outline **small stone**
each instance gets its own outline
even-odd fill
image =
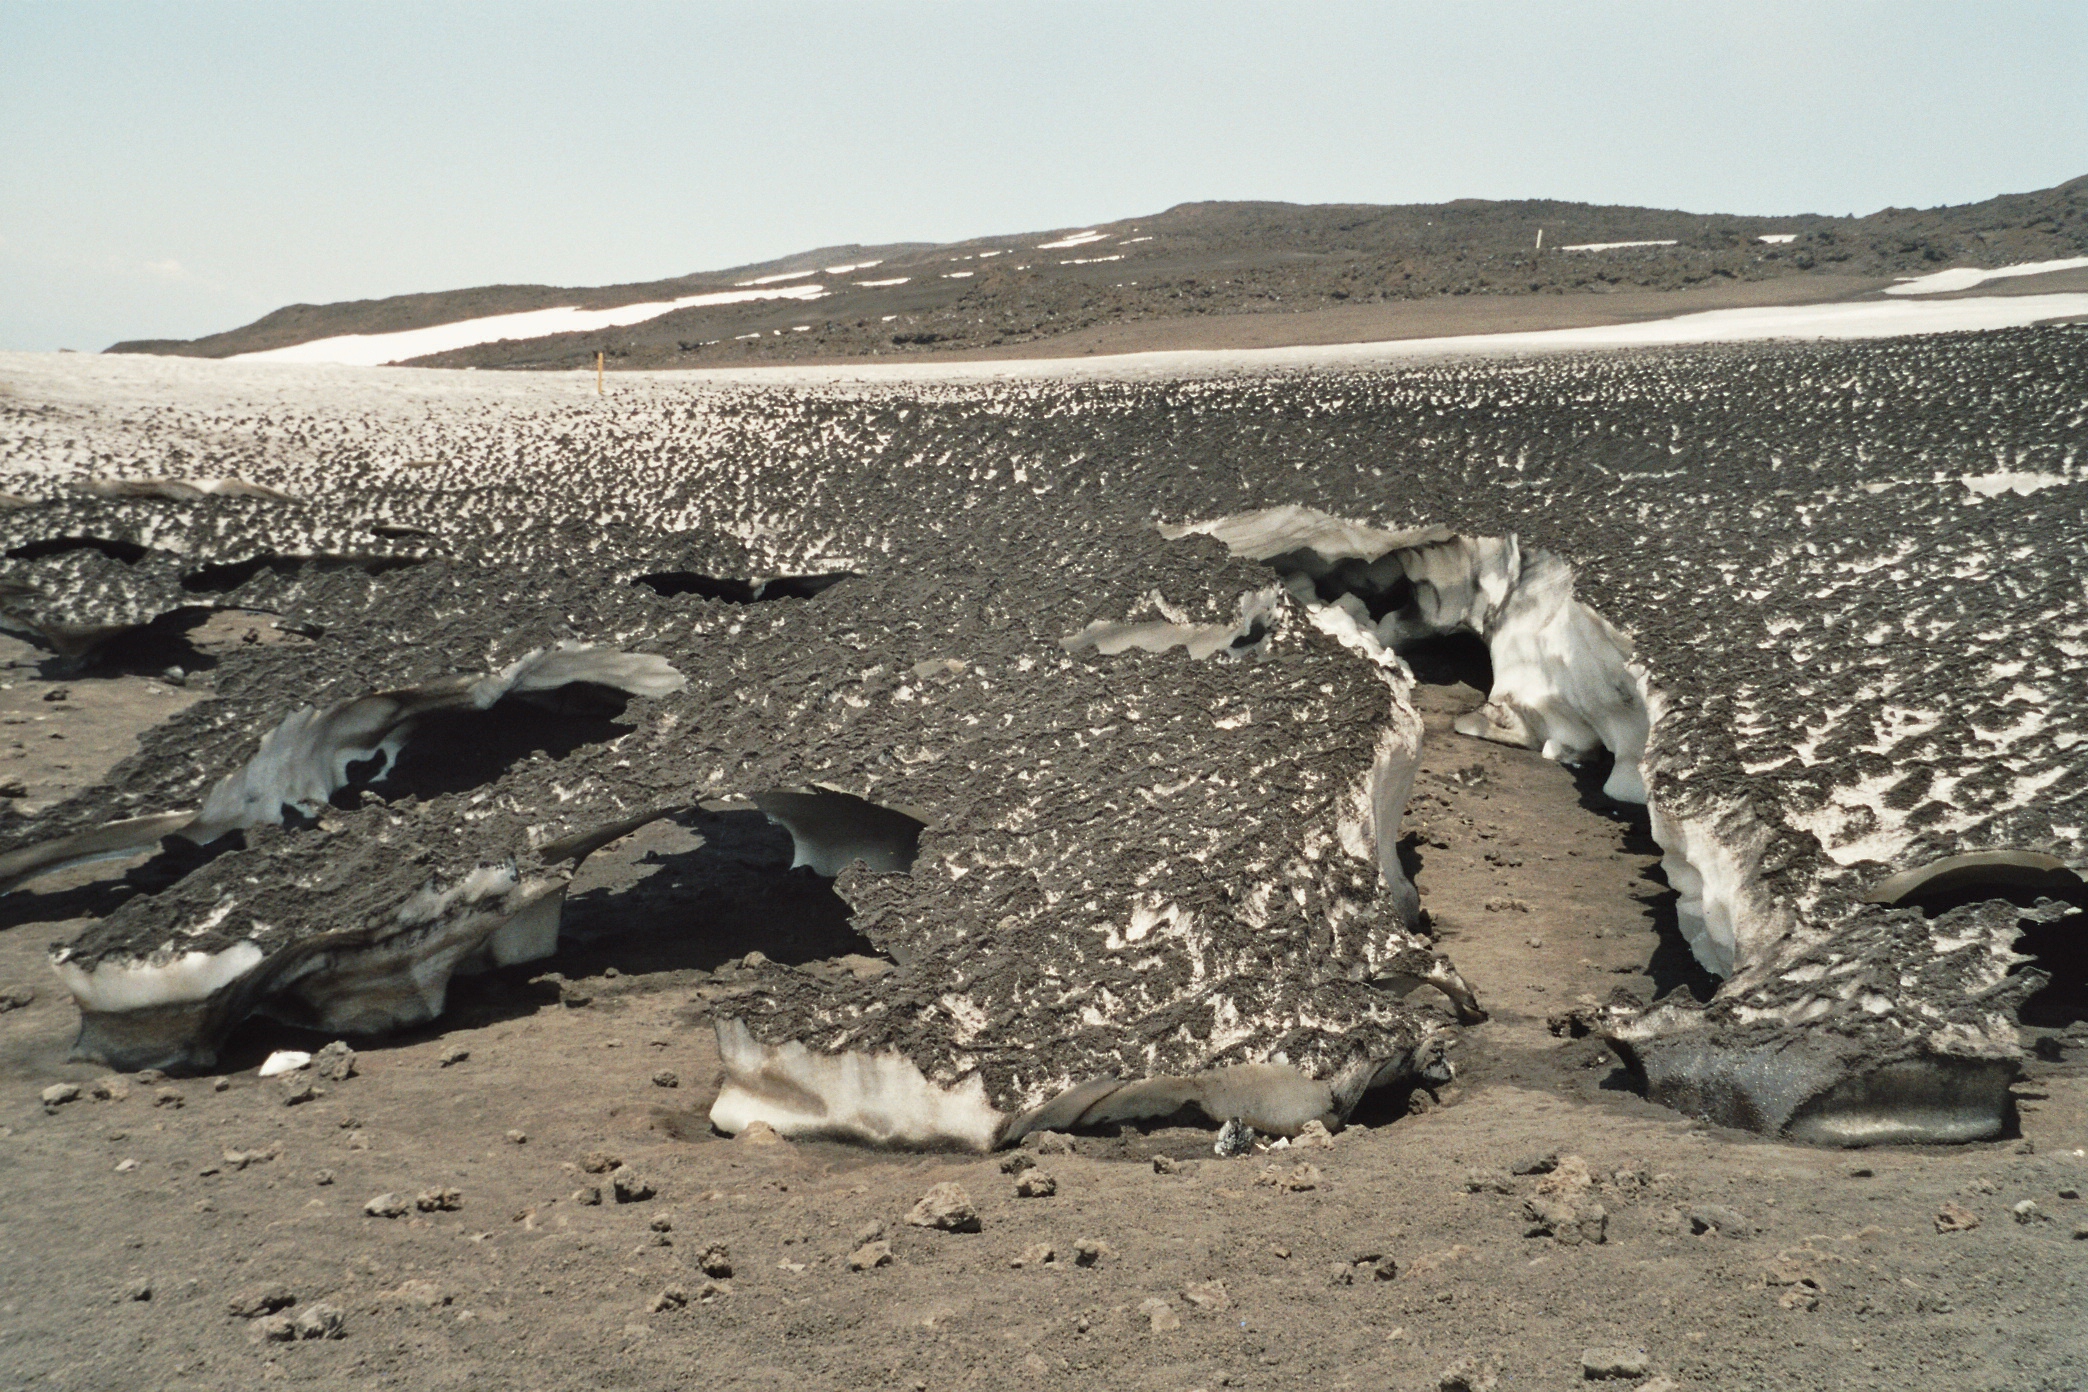
[[[1213,1145],[1213,1152],[1221,1158],[1230,1158],[1249,1153],[1253,1149],[1256,1136],[1254,1129],[1235,1117],[1222,1125]]]
[[[415,1198],[414,1205],[420,1212],[456,1211],[462,1207],[462,1195],[457,1189],[446,1187],[433,1187],[422,1191]]]
[[[664,1069],[655,1072],[652,1076],[652,1081],[655,1086],[663,1088],[677,1088],[681,1085],[678,1074],[673,1071]]]
[[[1981,1220],[1974,1214],[1958,1205],[1945,1203],[1934,1217],[1934,1228],[1940,1234],[1944,1234],[1971,1230],[1980,1226]]]
[[[312,1056],[312,1070],[322,1081],[343,1082],[356,1075],[356,1053],[345,1041],[336,1040],[324,1046]]]
[[[768,1122],[757,1120],[749,1123],[734,1139],[738,1143],[753,1146],[776,1146],[784,1144],[784,1138]]]
[[[1057,1181],[1049,1171],[1038,1168],[1024,1173],[1016,1183],[1016,1195],[1022,1198],[1052,1197],[1057,1191]]]
[[[1035,1158],[1026,1153],[1016,1150],[1002,1159],[999,1164],[1000,1171],[1004,1174],[1017,1175],[1036,1166]]]
[[[336,1181],[332,1170],[322,1168],[313,1172],[312,1181],[317,1187],[325,1187],[330,1186]]]
[[[678,1285],[670,1285],[662,1290],[648,1305],[648,1310],[654,1314],[683,1308],[687,1305],[689,1297],[685,1289]]]
[[[1512,1174],[1519,1176],[1549,1174],[1557,1169],[1561,1159],[1555,1151],[1537,1157],[1525,1159],[1512,1167]]]
[[[1747,1239],[1753,1231],[1752,1225],[1739,1211],[1724,1205],[1706,1204],[1690,1207],[1687,1215],[1691,1232],[1697,1235],[1712,1233],[1725,1238]]]
[[[148,1068],[139,1071],[134,1074],[135,1081],[144,1086],[152,1086],[164,1082],[167,1076],[163,1071],[155,1068]]]
[[[219,1094],[229,1091],[231,1087],[230,1079],[223,1077],[218,1077],[212,1081],[212,1091]]]
[[[128,1098],[130,1091],[129,1084],[119,1076],[108,1075],[96,1080],[90,1087],[90,1094],[96,1099],[120,1102]]]
[[[296,1304],[297,1296],[281,1283],[271,1283],[250,1288],[228,1301],[227,1310],[230,1317],[251,1318],[272,1313]]]
[[[320,1302],[301,1312],[294,1320],[295,1331],[298,1338],[306,1340],[325,1339],[342,1339],[345,1335],[344,1315],[340,1310],[331,1304]]]
[[[1073,1138],[1065,1133],[1052,1131],[1034,1133],[1034,1148],[1037,1154],[1045,1156],[1075,1154],[1075,1148]]]
[[[0,781],[0,797],[12,799],[26,798],[29,794],[29,788],[25,781],[17,778]],[[19,1003],[24,1005],[29,1002],[25,1000]],[[6,1008],[18,1008],[10,1005]]]
[[[1159,1298],[1150,1298],[1139,1304],[1139,1312],[1148,1318],[1150,1331],[1156,1334],[1178,1330],[1181,1324],[1180,1317],[1169,1303]]]
[[[1861,1164],[1848,1166],[1845,1172],[1849,1178],[1869,1178],[1874,1177],[1875,1172],[1873,1167]]]
[[[852,1241],[857,1245],[877,1240],[888,1236],[887,1224],[878,1220],[872,1220],[858,1229]]]
[[[1324,1124],[1317,1119],[1311,1119],[1305,1123],[1293,1141],[1294,1145],[1307,1148],[1330,1149],[1335,1146],[1335,1139]]]
[[[55,687],[45,692],[42,698],[47,703],[63,702],[68,700],[70,693],[68,688],[62,687]]]
[[[297,1337],[296,1323],[288,1316],[276,1315],[261,1319],[253,1327],[251,1338],[257,1342],[293,1342]]]
[[[131,1157],[124,1160],[119,1161],[115,1167],[115,1173],[129,1173],[139,1168],[139,1162]]]
[[[517,1145],[527,1144],[528,1138],[527,1133],[519,1129],[510,1129],[505,1134],[505,1138],[509,1143]]]
[[[1649,1365],[1648,1353],[1643,1348],[1627,1347],[1595,1347],[1582,1350],[1581,1361],[1583,1379],[1598,1380],[1646,1377]]]
[[[1155,1155],[1152,1159],[1152,1166],[1155,1173],[1166,1175],[1173,1175],[1181,1173],[1182,1167],[1180,1162],[1169,1156],[1163,1155]]]
[[[467,1061],[470,1057],[470,1049],[460,1045],[450,1045],[442,1050],[438,1057],[438,1067],[449,1067]]]
[[[599,1206],[602,1202],[602,1193],[599,1185],[585,1185],[575,1191],[571,1197],[571,1201],[581,1206]]]
[[[662,1234],[673,1232],[673,1225],[672,1220],[664,1216],[654,1218],[649,1222],[648,1226],[651,1231]]]
[[[149,1280],[140,1278],[131,1280],[122,1289],[122,1298],[135,1302],[151,1301],[153,1294],[153,1287]]]
[[[167,685],[179,688],[186,686],[187,674],[184,669],[177,665],[171,665],[160,674],[160,680]]]
[[[622,1161],[618,1156],[605,1152],[590,1152],[581,1163],[581,1167],[584,1172],[592,1174],[605,1174],[621,1165]]]
[[[1318,1166],[1308,1163],[1300,1163],[1284,1174],[1277,1187],[1286,1192],[1303,1192],[1317,1189],[1324,1181]]]
[[[2088,1221],[2076,1222],[2072,1235],[2073,1241],[2088,1240]]]
[[[1114,1256],[1113,1250],[1106,1242],[1091,1238],[1084,1238],[1077,1241],[1074,1246],[1076,1264],[1083,1267],[1094,1267],[1107,1257]]]
[[[1036,1243],[1025,1247],[1021,1253],[1010,1261],[1011,1268],[1036,1267],[1055,1263],[1056,1259],[1055,1249],[1049,1243]]]
[[[282,1095],[281,1104],[285,1107],[295,1107],[324,1096],[324,1092],[315,1086],[309,1077],[293,1076],[285,1081],[288,1083]]]
[[[852,1271],[866,1271],[889,1265],[894,1261],[889,1241],[880,1239],[862,1243],[847,1258],[847,1268]]]
[[[391,1304],[427,1309],[432,1309],[450,1304],[453,1298],[432,1281],[417,1278],[405,1281],[396,1289],[379,1293],[378,1299]]]
[[[81,1096],[81,1088],[76,1084],[67,1082],[49,1085],[41,1090],[40,1097],[45,1110],[54,1110],[58,1107],[73,1102]]]
[[[657,1191],[654,1185],[645,1177],[627,1168],[620,1168],[611,1175],[611,1184],[615,1201],[619,1204],[640,1202],[652,1199]]]
[[[1230,1308],[1231,1302],[1226,1286],[1220,1279],[1205,1282],[1188,1284],[1183,1291],[1183,1298],[1190,1304],[1203,1311],[1214,1313]]]
[[[387,1192],[374,1197],[364,1205],[364,1211],[367,1215],[388,1218],[401,1217],[413,1207],[410,1202],[395,1192]]]
[[[711,1243],[704,1250],[695,1263],[705,1276],[720,1280],[731,1278],[734,1271],[729,1249],[725,1243]]]
[[[975,1207],[961,1186],[951,1181],[934,1185],[909,1213],[906,1220],[909,1225],[951,1232],[975,1233],[981,1231],[981,1220]]]
[[[2025,1199],[2012,1206],[2010,1211],[2016,1223],[2024,1225],[2041,1221],[2050,1221],[2049,1217],[2043,1213],[2034,1201]]]
[[[2057,1189],[2056,1194],[2060,1199],[2069,1200],[2077,1200],[2080,1196],[2080,1191],[2078,1187],[2073,1185],[2066,1185]]]
[[[1464,1184],[1465,1192],[1476,1193],[1492,1192],[1506,1195],[1515,1193],[1515,1187],[1510,1176],[1505,1171],[1483,1168],[1475,1168],[1465,1171]]]

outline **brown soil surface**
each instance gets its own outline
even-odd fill
[[[1830,1153],[1707,1128],[1638,1098],[1599,1040],[1554,1037],[1545,1018],[1622,986],[1644,994],[1692,983],[1642,825],[1601,805],[1598,776],[1448,732],[1486,678],[1444,656],[1423,670],[1428,739],[1409,840],[1436,932],[1494,1015],[1463,1035],[1459,1080],[1434,1097],[1376,1098],[1331,1147],[1213,1157],[1210,1132],[1174,1129],[1072,1138],[1068,1154],[1028,1154],[1057,1181],[1051,1197],[1020,1198],[1001,1157],[914,1155],[714,1137],[704,1119],[718,1076],[709,1019],[761,971],[873,969],[816,955],[848,944],[819,883],[785,871],[779,841],[729,806],[628,839],[593,859],[568,911],[570,945],[557,960],[461,983],[440,1026],[363,1046],[354,1078],[256,1077],[269,1051],[324,1042],[261,1022],[243,1028],[217,1078],[118,1080],[119,1099],[92,1096],[100,1068],[65,1061],[77,1016],[43,964],[45,945],[75,932],[62,879],[1,900],[0,986],[36,990],[0,1027],[0,1385],[45,1388],[833,1388],[1434,1388],[1463,1359],[1503,1389],[1581,1386],[1584,1349],[1642,1348],[1647,1372],[1616,1387],[2062,1389],[2088,1369],[2088,1202],[2088,1069],[2034,1063],[2018,1142]],[[25,739],[9,770],[43,798],[119,756],[140,729],[195,693],[131,677],[67,681],[68,701],[42,703],[55,684],[13,654],[4,708],[62,724],[65,742]],[[1583,1158],[1607,1220],[1601,1243],[1528,1236],[1523,1203],[1552,1177],[1505,1173],[1551,1153]],[[343,1338],[276,1342],[228,1304],[264,1287],[343,1312]],[[913,1204],[938,1182],[959,1183],[978,1207],[982,1231],[952,1234],[907,1225]],[[367,1200],[447,1189],[457,1206],[370,1217]],[[614,1157],[656,1192],[620,1204],[598,1157]],[[890,1264],[852,1272],[847,1258],[882,1227]],[[753,945],[804,967],[731,963]],[[698,1269],[713,1243],[729,1248],[729,1277]],[[1946,1204],[1977,1218],[1975,1229],[1938,1232]],[[46,1108],[41,1089],[67,1081],[80,1099]]]

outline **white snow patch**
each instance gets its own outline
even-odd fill
[[[267,1078],[302,1069],[310,1064],[312,1056],[309,1052],[290,1050],[276,1050],[269,1055],[258,1070],[258,1077]]]
[[[1755,239],[1759,242],[1776,245],[1787,244],[1795,241],[1798,234],[1794,233],[1785,233],[1783,234],[1761,234]]]
[[[718,1130],[735,1135],[758,1119],[786,1137],[842,1137],[883,1145],[929,1146],[952,1143],[982,1152],[992,1149],[1006,1118],[988,1102],[982,1079],[974,1073],[947,1089],[933,1084],[914,1063],[898,1054],[817,1054],[794,1040],[772,1047],[757,1042],[742,1021],[720,1021],[716,1035],[727,1078],[709,1115]]]
[[[2004,492],[2012,492],[2020,496],[2029,496],[2043,489],[2067,484],[2072,481],[2064,476],[2038,472],[2005,471],[1976,476],[1963,476],[1960,481],[1973,492],[1984,497],[1992,497]]]
[[[861,282],[854,282],[856,286],[864,288],[877,288],[901,285],[909,282],[911,277],[901,277]]]
[[[503,340],[522,340],[631,325],[686,308],[779,299],[814,300],[827,294],[823,287],[813,285],[770,290],[735,290],[705,293],[665,302],[651,302],[597,310],[563,307],[484,317],[392,333],[341,335],[264,351],[235,355],[229,362],[377,366]]]
[[[243,940],[216,953],[190,952],[160,963],[144,960],[125,962],[105,960],[90,973],[69,960],[55,959],[52,966],[83,1012],[109,1013],[203,1000],[232,981],[257,967],[265,955],[258,944]]]
[[[1980,268],[1955,268],[1903,280],[1885,290],[1886,295],[1905,296],[1947,293],[1970,289],[1992,280],[2030,276],[2088,267],[2088,257],[2073,257],[1990,269]]]
[[[1082,246],[1108,239],[1108,234],[1094,229],[1073,234],[1063,239],[1038,245],[1036,249],[1062,249]]]
[[[833,275],[844,275],[860,270],[869,269],[882,264],[882,259],[823,268],[826,274]]]
[[[1564,251],[1601,251],[1642,247],[1670,246],[1678,244],[1678,239],[1661,239],[1566,245],[1558,249]]]
[[[735,286],[744,287],[768,285],[808,277],[818,273],[814,268],[795,272],[774,274],[745,281],[735,282]]]

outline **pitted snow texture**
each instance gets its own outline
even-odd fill
[[[224,773],[292,705],[499,663],[561,638],[658,653],[691,677],[689,691],[623,715],[629,734],[512,766],[495,784],[358,815],[404,819],[437,874],[691,797],[824,784],[924,816],[923,856],[906,878],[843,877],[868,933],[910,964],[886,982],[835,992],[783,977],[753,1012],[763,1038],[902,1049],[936,1079],[979,1067],[1004,1107],[1092,1071],[1166,1069],[1281,1052],[1320,1070],[1356,1031],[1410,1039],[1416,1017],[1364,983],[1383,891],[1339,845],[1338,825],[1397,692],[1293,616],[1248,660],[1140,653],[1072,658],[1060,642],[1091,624],[1150,616],[1154,591],[1194,623],[1232,626],[1268,572],[1199,542],[1165,542],[1153,526],[1295,502],[1382,527],[1516,537],[1573,565],[1578,596],[1626,632],[1664,706],[1644,762],[1651,800],[1732,850],[1753,908],[1735,978],[1708,1014],[1679,1007],[1656,1024],[1747,1052],[1773,1013],[1780,1039],[1816,1038],[1824,1010],[1848,1058],[2009,1056],[1995,1011],[1970,1000],[2008,968],[2005,945],[1960,950],[1858,901],[1882,875],[1955,851],[2020,848],[2087,865],[2088,606],[2078,564],[2088,514],[2088,338],[2062,328],[1840,345],[1761,345],[1212,380],[732,387],[632,374],[608,403],[568,380],[342,372],[322,397],[260,369],[89,363],[64,381],[37,365],[38,403],[0,396],[0,488],[43,498],[88,475],[235,474],[304,500],[94,503],[166,517],[236,507],[281,527],[269,554],[336,554],[317,524],[410,526],[423,564],[384,572],[295,570],[299,612],[328,631],[306,656],[235,655],[211,699],[169,724],[103,791],[7,834],[11,846],[96,817],[137,814]],[[723,577],[857,572],[817,598],[745,608],[629,583],[670,569]],[[175,929],[159,900],[139,899],[95,931],[102,951],[153,952]],[[1882,984],[1869,1008],[1795,969],[1837,952]],[[1971,491],[1961,480],[2000,472],[2057,480],[2028,493]],[[233,564],[256,550],[203,537],[192,553]],[[227,878],[270,853],[257,846],[197,872]],[[41,507],[5,515],[26,540]]]

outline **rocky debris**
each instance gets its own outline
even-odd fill
[[[604,1202],[600,1185],[584,1185],[574,1191],[569,1201],[582,1206],[599,1206]]]
[[[2075,1240],[2088,1240],[2088,1221],[2076,1222],[2071,1237]]]
[[[1099,1239],[1083,1238],[1074,1243],[1075,1260],[1076,1264],[1083,1267],[1094,1267],[1106,1258],[1114,1255],[1113,1250],[1107,1243]]]
[[[1015,1151],[1003,1157],[999,1163],[1000,1172],[1009,1175],[1018,1175],[1027,1170],[1035,1167],[1037,1162],[1031,1155],[1021,1151]]]
[[[1505,1171],[1486,1168],[1473,1168],[1466,1171],[1464,1179],[1464,1190],[1470,1193],[1495,1193],[1511,1196],[1516,1190],[1512,1179]]]
[[[976,1208],[963,1188],[954,1182],[944,1182],[933,1186],[908,1214],[906,1220],[909,1225],[956,1233],[978,1233],[983,1226]]]
[[[1237,1118],[1232,1118],[1222,1125],[1213,1143],[1213,1153],[1222,1158],[1231,1158],[1251,1152],[1257,1139],[1255,1130]]]
[[[441,1212],[456,1211],[462,1207],[463,1199],[459,1190],[448,1187],[432,1187],[422,1191],[415,1196],[414,1207],[421,1212]]]
[[[1057,1193],[1058,1185],[1056,1178],[1047,1170],[1036,1168],[1023,1173],[1018,1179],[1015,1188],[1016,1196],[1023,1198],[1034,1198],[1051,1197]]]
[[[32,987],[22,985],[0,986],[0,1015],[31,1005],[36,998],[36,990]],[[26,795],[26,789],[9,791],[22,788],[19,782],[0,786],[0,796],[18,797]]]
[[[621,1158],[611,1153],[598,1151],[588,1153],[581,1162],[581,1168],[586,1174],[606,1174],[623,1164]]]
[[[1977,1215],[1958,1205],[1946,1203],[1939,1210],[1933,1219],[1935,1230],[1940,1234],[1968,1231],[1980,1227],[1981,1221]]]
[[[1582,1376],[1587,1380],[1602,1380],[1646,1377],[1649,1366],[1649,1357],[1644,1348],[1620,1347],[1596,1347],[1584,1349],[1581,1355]]]
[[[412,1202],[395,1192],[385,1192],[374,1197],[365,1203],[364,1211],[367,1215],[388,1218],[396,1218],[402,1216],[413,1208]]]
[[[1062,1132],[1052,1131],[1034,1132],[1033,1148],[1038,1155],[1048,1156],[1059,1155],[1071,1155],[1075,1153],[1074,1138]]]
[[[1257,1186],[1273,1187],[1283,1192],[1304,1192],[1318,1189],[1323,1182],[1323,1176],[1317,1166],[1307,1162],[1302,1162],[1286,1170],[1274,1165],[1265,1165],[1255,1180]]]
[[[1584,1160],[1577,1156],[1559,1157],[1553,1170],[1541,1174],[1534,1192],[1525,1199],[1526,1237],[1549,1237],[1562,1245],[1596,1244],[1606,1241],[1607,1211],[1594,1195],[1592,1177]]]
[[[1755,1229],[1746,1216],[1730,1206],[1715,1204],[1701,1204],[1689,1207],[1686,1214],[1691,1233],[1699,1236],[1711,1234],[1731,1239],[1747,1239]]]
[[[292,1050],[278,1050],[271,1053],[258,1068],[258,1077],[266,1079],[306,1068],[311,1062],[313,1056],[307,1052]]]
[[[1029,1267],[1035,1267],[1056,1263],[1056,1250],[1050,1243],[1039,1243],[1029,1244],[1016,1256],[1010,1260],[1009,1267],[1018,1269]]]
[[[1138,1307],[1138,1312],[1148,1319],[1150,1332],[1157,1334],[1178,1330],[1181,1326],[1180,1317],[1171,1304],[1165,1300],[1155,1297],[1144,1300]]]
[[[846,1265],[850,1271],[866,1271],[890,1265],[894,1259],[890,1241],[880,1238],[861,1243],[849,1254]]]
[[[681,1285],[675,1284],[664,1288],[648,1303],[647,1310],[652,1313],[660,1313],[683,1308],[689,1303],[689,1297],[687,1292]]]
[[[249,1339],[253,1342],[294,1342],[297,1337],[296,1323],[290,1316],[276,1315],[262,1318],[256,1321],[250,1330]]]
[[[334,1173],[329,1169],[322,1168],[314,1171],[311,1177],[315,1186],[322,1187],[331,1186],[335,1181]]]
[[[61,1106],[79,1100],[82,1089],[76,1084],[67,1082],[49,1085],[42,1089],[39,1095],[43,1108],[48,1112],[54,1112]]]
[[[116,1173],[130,1173],[140,1168],[139,1162],[133,1158],[127,1158],[118,1162],[114,1168]]]
[[[422,1278],[413,1278],[403,1282],[397,1288],[379,1293],[376,1299],[394,1306],[424,1309],[432,1309],[451,1304],[453,1297],[433,1281]]]
[[[342,1311],[327,1302],[318,1302],[299,1313],[293,1321],[296,1337],[304,1340],[345,1338],[345,1319]]]
[[[169,1087],[159,1087],[154,1091],[153,1106],[177,1109],[185,1106],[185,1096],[177,1089]]]
[[[1538,1156],[1524,1159],[1511,1167],[1511,1174],[1518,1176],[1526,1176],[1550,1174],[1557,1169],[1560,1163],[1560,1157],[1555,1151]]]
[[[1152,1168],[1155,1173],[1165,1175],[1174,1175],[1182,1173],[1182,1164],[1172,1157],[1163,1154],[1152,1157]]]
[[[2050,1215],[2044,1213],[2033,1200],[2025,1199],[2013,1205],[2010,1210],[2015,1222],[2020,1225],[2026,1225],[2037,1222],[2052,1222]]]
[[[1454,1362],[1438,1374],[1437,1383],[1438,1392],[1494,1392],[1498,1385],[1497,1369],[1493,1361],[1467,1356]]]
[[[228,1315],[237,1318],[252,1318],[273,1313],[296,1304],[298,1296],[282,1283],[270,1283],[250,1288],[231,1298],[227,1304]]]
[[[754,1147],[778,1146],[785,1143],[785,1139],[768,1122],[756,1120],[748,1124],[734,1138],[736,1143]]]
[[[118,1075],[107,1075],[96,1080],[90,1085],[89,1094],[96,1099],[120,1102],[126,1100],[130,1094],[129,1084]]]
[[[657,1087],[670,1089],[679,1088],[680,1082],[678,1074],[670,1070],[662,1069],[653,1073],[651,1081]]]
[[[469,1060],[471,1053],[468,1047],[453,1044],[444,1048],[438,1056],[438,1066],[444,1069]]]
[[[1291,1142],[1293,1147],[1320,1149],[1332,1149],[1335,1144],[1335,1137],[1320,1119],[1314,1118],[1306,1121]]]
[[[323,1081],[342,1082],[356,1075],[356,1053],[346,1042],[337,1040],[326,1045],[312,1055],[312,1072]]]
[[[526,1132],[520,1129],[510,1129],[504,1133],[504,1139],[511,1144],[518,1145],[527,1144],[528,1136]]]
[[[1512,897],[1498,897],[1484,901],[1485,912],[1494,913],[1510,912],[1528,914],[1532,910],[1527,901]],[[1530,947],[1542,947],[1541,941],[1535,937],[1528,939]]]
[[[149,1279],[134,1278],[123,1285],[119,1293],[121,1299],[136,1302],[146,1302],[151,1300],[153,1295],[153,1285]]]
[[[1206,1313],[1217,1313],[1229,1309],[1232,1303],[1228,1290],[1221,1279],[1187,1284],[1182,1291],[1183,1299],[1189,1304]]]
[[[253,1164],[264,1163],[279,1157],[282,1152],[281,1143],[276,1143],[265,1149],[249,1151],[227,1149],[222,1152],[222,1165],[224,1169],[236,1172],[242,1170]]]
[[[705,1276],[720,1280],[731,1278],[734,1271],[728,1246],[722,1243],[708,1244],[694,1263]]]
[[[612,1192],[616,1203],[625,1204],[651,1200],[657,1191],[655,1186],[649,1179],[629,1168],[620,1166],[610,1176]]]
[[[1347,1261],[1335,1264],[1331,1273],[1332,1283],[1338,1285],[1353,1285],[1365,1281],[1392,1281],[1399,1275],[1399,1265],[1393,1257],[1379,1250],[1364,1250],[1353,1253]]]
[[[324,1090],[316,1087],[309,1077],[292,1075],[286,1078],[280,1100],[283,1107],[295,1107],[325,1096]]]

